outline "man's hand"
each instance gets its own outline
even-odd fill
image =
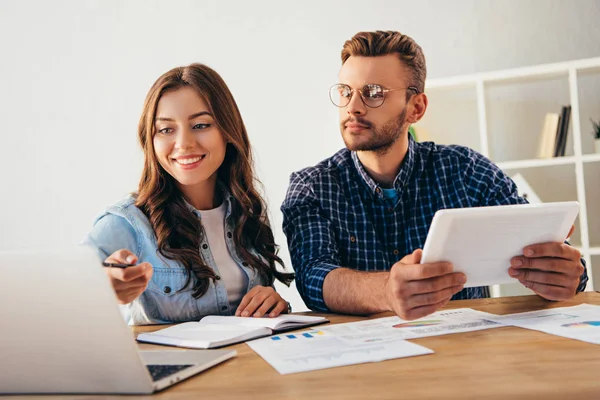
[[[551,242],[528,246],[524,250],[524,256],[513,257],[509,271],[509,275],[517,279],[526,287],[547,300],[567,300],[575,296],[584,268],[581,262],[581,255],[578,250],[564,243]],[[573,226],[568,236],[573,232]]]
[[[150,281],[153,274],[153,269],[151,264],[146,262],[131,267],[123,268],[104,268],[104,270],[109,277],[119,303],[122,304],[127,304],[138,298],[144,291]],[[134,264],[137,262],[137,257],[127,249],[121,249],[110,255],[105,261],[113,263]]]
[[[462,273],[453,273],[453,266],[449,263],[445,262],[425,264],[419,264],[422,254],[422,250],[418,249],[392,266],[389,276],[385,284],[385,291],[388,305],[400,318],[407,320],[417,319],[432,313],[444,306],[454,294],[462,290],[467,277]]]

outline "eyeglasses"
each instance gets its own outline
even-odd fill
[[[330,99],[333,104],[338,107],[346,107],[350,102],[353,95],[354,91],[358,91],[364,104],[368,107],[373,108],[380,107],[384,102],[386,93],[389,92],[399,90],[411,90],[417,94],[421,93],[416,87],[412,86],[404,88],[385,89],[380,84],[368,84],[359,89],[352,89],[349,85],[338,83],[331,86],[329,93]]]

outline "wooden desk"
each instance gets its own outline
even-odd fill
[[[550,335],[544,333],[512,327],[410,340],[436,351],[436,354],[287,375],[280,375],[244,343],[232,347],[238,351],[237,357],[215,367],[153,396],[127,396],[127,398],[178,399],[370,399],[430,398],[445,399],[566,399],[571,398],[600,399],[600,346]],[[445,309],[466,307],[497,314],[520,312],[588,303],[600,305],[600,293],[586,292],[578,295],[572,301],[555,303],[545,301],[536,296],[527,296],[450,302]],[[357,321],[362,318],[327,314],[332,323]],[[160,346],[140,344],[141,349],[165,349]],[[158,327],[135,327],[136,332],[154,330]],[[77,398],[105,398],[111,396],[77,396]],[[382,313],[371,318],[390,315]]]

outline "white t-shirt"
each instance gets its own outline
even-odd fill
[[[226,207],[224,202],[220,207],[210,210],[199,210],[202,224],[206,233],[211,252],[215,262],[218,268],[221,279],[227,290],[229,303],[233,308],[237,308],[246,291],[248,283],[248,278],[246,274],[242,269],[234,260],[229,253],[225,239],[224,222]]]

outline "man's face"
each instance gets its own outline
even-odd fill
[[[410,86],[408,70],[399,59],[397,55],[392,54],[384,56],[370,57],[351,56],[343,65],[339,74],[339,83],[345,84],[354,90],[347,106],[340,108],[340,127],[343,139],[348,149],[352,151],[370,151],[385,152],[402,134],[407,127],[406,118],[406,87]],[[368,107],[363,101],[358,91],[368,84],[377,84],[386,89],[402,89],[383,93],[384,99],[382,106],[374,108]]]

